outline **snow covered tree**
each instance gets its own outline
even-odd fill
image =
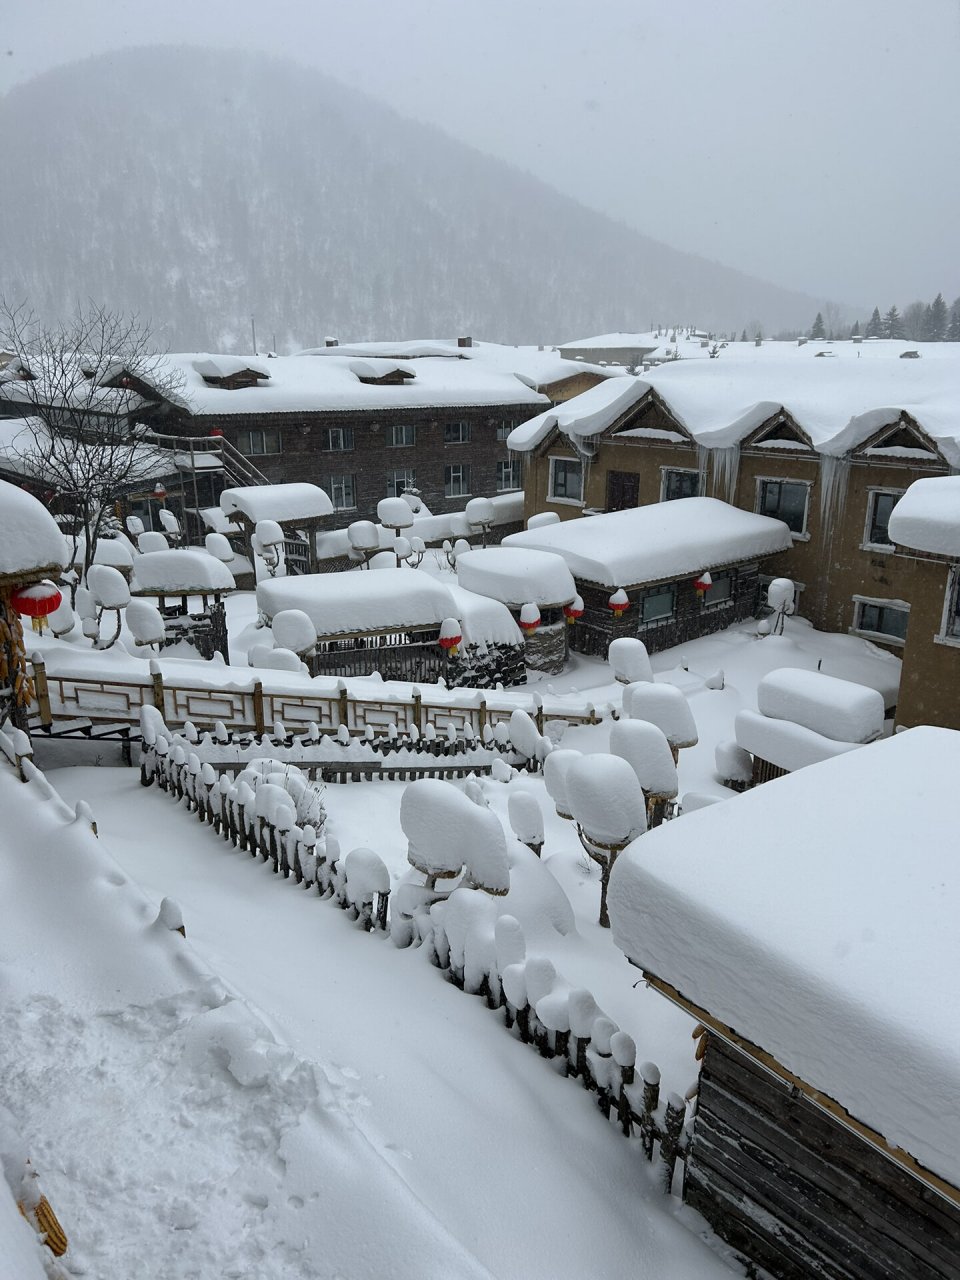
[[[27,421],[20,443],[26,473],[55,494],[74,515],[73,553],[84,543],[83,573],[93,564],[98,541],[111,524],[116,496],[153,481],[163,467],[162,456],[149,442],[151,433],[136,422],[141,409],[177,393],[182,377],[171,372],[157,353],[151,329],[136,316],[127,316],[100,306],[79,307],[71,319],[51,327],[45,326],[25,304],[15,305],[0,299],[0,345],[14,356],[0,374],[0,399],[20,409]]]
[[[884,315],[882,323],[882,337],[889,339],[902,339],[904,335],[903,326],[900,314],[896,305],[894,303]]]
[[[946,336],[946,340],[952,342],[960,342],[960,296],[953,303],[950,310]]]
[[[878,338],[883,336],[883,322],[880,315],[879,307],[875,306],[865,331],[866,338]]]
[[[599,920],[600,927],[610,928],[607,906],[607,895],[610,873],[620,851],[646,830],[646,807],[643,792],[634,770],[627,761],[614,754],[596,753],[583,756],[571,765],[566,780],[568,797],[582,845],[590,858],[600,866],[602,875]]]
[[[941,291],[926,309],[924,317],[923,337],[924,341],[940,342],[945,340],[948,321],[948,313],[946,304]]]
[[[822,313],[818,311],[814,322],[810,332],[811,339],[822,339],[826,337],[824,322]]]
[[[926,308],[924,303],[920,301],[915,301],[905,308],[902,318],[903,337],[909,340],[921,340],[922,338]]]

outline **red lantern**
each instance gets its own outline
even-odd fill
[[[567,605],[563,607],[563,613],[568,625],[573,625],[584,614],[584,606],[582,598],[577,594],[572,601]]]
[[[38,631],[42,631],[45,625],[45,618],[59,607],[62,601],[62,594],[55,584],[48,580],[20,589],[10,596],[11,606],[20,614],[28,616],[32,619],[33,628]]]
[[[694,581],[694,587],[698,595],[701,599],[713,584],[711,574],[705,571]]]
[[[541,618],[540,612],[536,604],[528,603],[522,606],[519,618],[519,625],[526,636],[532,636],[540,626]]]
[[[212,428],[208,434],[210,438],[222,438],[224,434],[223,430],[219,428]]]
[[[608,606],[613,614],[614,618],[619,618],[626,612],[629,607],[629,598],[624,590],[620,588],[609,597],[608,602]]]
[[[457,620],[448,618],[442,622],[438,642],[439,646],[450,656],[456,656],[462,640],[460,625]]]

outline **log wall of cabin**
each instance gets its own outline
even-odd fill
[[[883,1155],[857,1135],[713,1033],[708,1033],[692,1137],[687,1153],[683,1197],[729,1245],[780,1280],[960,1280],[960,1209]]]

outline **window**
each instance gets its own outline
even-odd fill
[[[469,443],[471,438],[471,428],[468,422],[460,421],[444,424],[444,444],[460,444]]]
[[[902,491],[870,491],[868,495],[867,518],[865,532],[865,544],[873,546],[893,547],[888,531],[888,523],[893,508],[902,495]]]
[[[640,619],[643,624],[663,621],[673,616],[676,604],[676,586],[671,584],[657,587],[645,593],[640,602]]]
[[[578,502],[582,501],[583,487],[583,469],[581,461],[565,458],[550,458],[550,486],[549,497],[556,500]]]
[[[946,601],[940,639],[960,644],[960,567],[954,567],[949,576]]]
[[[325,427],[321,433],[321,447],[323,451],[351,451],[354,447],[353,428],[349,426]]]
[[[731,600],[733,591],[733,584],[732,575],[730,573],[713,576],[712,584],[704,593],[702,602],[704,606],[725,604]]]
[[[412,423],[393,423],[390,427],[388,443],[390,447],[411,447],[415,445],[416,437],[416,426]]]
[[[700,492],[700,472],[694,470],[668,469],[664,468],[662,475],[662,486],[661,501],[668,501],[698,496]]]
[[[806,531],[806,522],[809,485],[803,482],[770,479],[759,481],[759,490],[758,511],[762,514],[782,520],[794,535],[804,535]]]
[[[387,497],[393,497],[402,496],[404,490],[416,488],[416,471],[412,468],[394,470],[388,479],[387,486]]]
[[[905,641],[909,616],[909,607],[899,604],[888,603],[881,601],[856,601],[856,617],[854,630],[881,636],[896,642]]]
[[[356,496],[355,477],[351,474],[337,474],[329,476],[328,493],[335,511],[356,509]]]
[[[521,489],[521,462],[517,459],[512,460],[500,461],[497,464],[497,492],[503,492]]]
[[[501,421],[497,423],[496,436],[497,441],[501,442],[505,441],[513,429],[514,425],[512,421]]]
[[[468,495],[470,491],[470,467],[465,464],[452,464],[444,467],[444,497],[453,498]]]
[[[276,430],[253,429],[240,433],[238,440],[238,446],[241,452],[248,456],[257,456],[281,453],[280,433]]]

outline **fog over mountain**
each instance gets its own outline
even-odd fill
[[[0,130],[7,141],[4,180],[0,187],[0,291],[50,317],[88,298],[151,318],[163,344],[175,349],[250,349],[250,314],[255,315],[261,348],[274,340],[282,350],[316,343],[330,332],[352,340],[468,333],[506,342],[559,341],[610,330],[639,330],[654,324],[694,323],[721,330],[806,326],[822,303],[673,249],[589,210],[530,176],[421,125],[315,71],[255,54],[155,47],[103,55],[49,72],[14,88],[0,103]],[[623,164],[642,166],[642,146],[624,146]],[[650,200],[656,200],[657,173],[649,174]]]

